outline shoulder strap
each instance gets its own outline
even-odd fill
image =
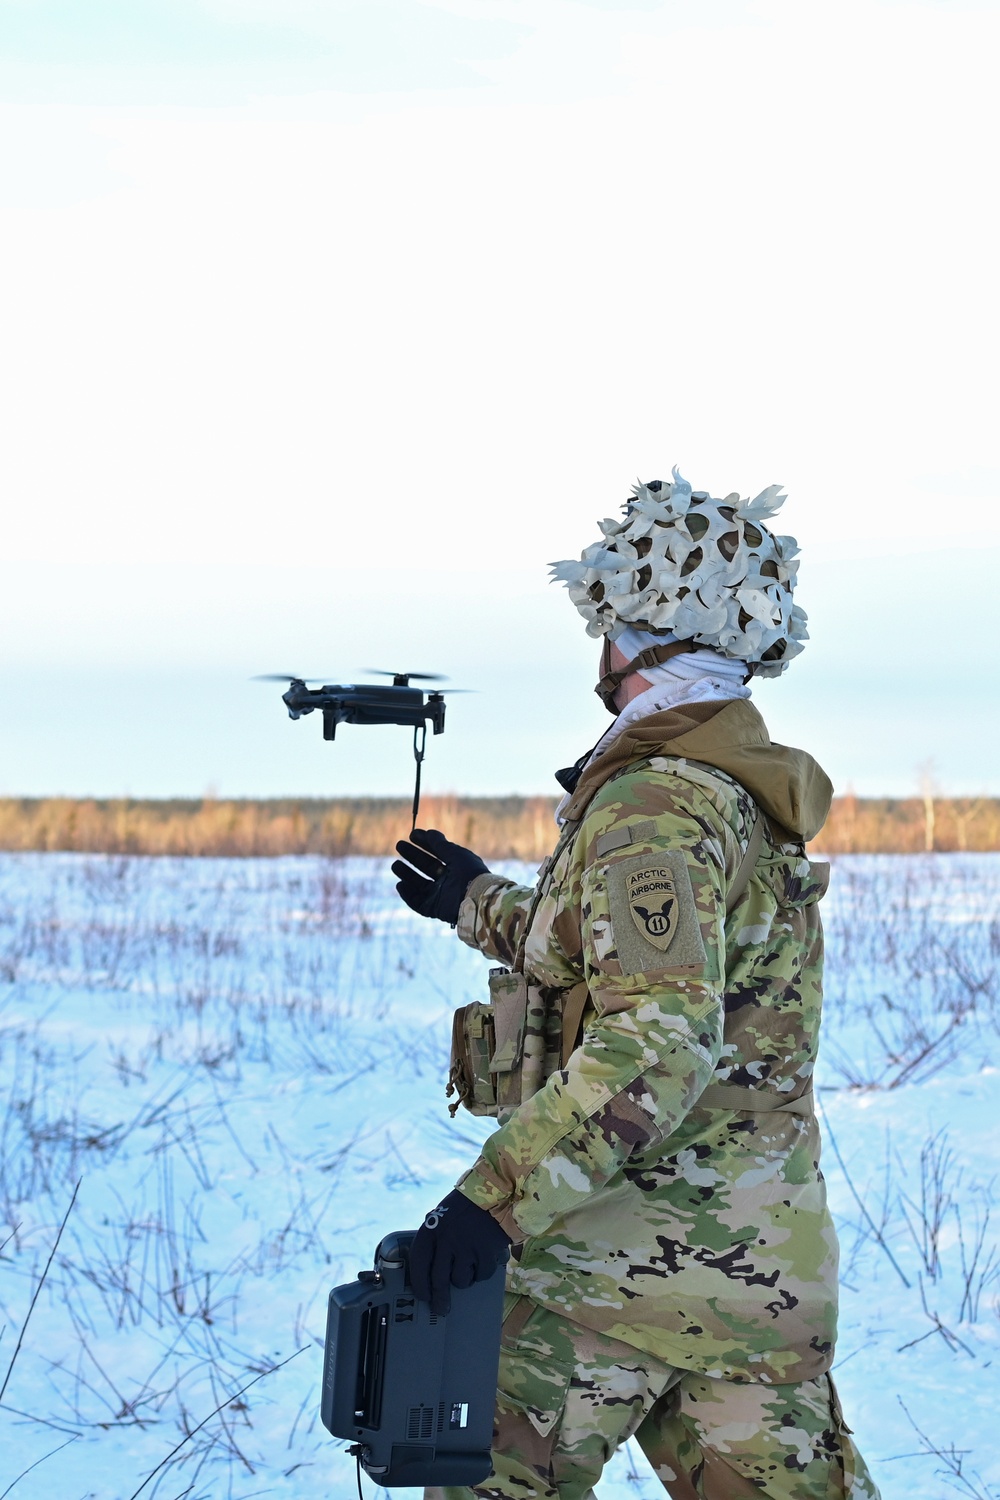
[[[727,893],[726,908],[727,916],[733,911],[741,899],[748,885],[761,850],[764,834],[764,818],[758,807],[753,827],[743,854]]]
[[[595,787],[581,808],[577,817],[565,823],[555,849],[547,861],[545,867],[546,872],[551,869],[566,846],[577,834],[590,804],[601,790],[629,770],[631,766],[625,765],[614,772],[605,783]],[[540,877],[535,887],[533,898],[529,907],[519,943],[511,967],[513,973],[523,972],[526,943],[532,923],[543,895],[544,879]]]
[[[562,998],[562,1025],[561,1066],[565,1067],[570,1056],[577,1046],[587,1002],[590,998],[589,988],[585,980],[581,982],[565,993]]]
[[[760,854],[765,833],[765,819],[758,805],[754,803],[755,819],[743,854],[727,893],[726,908],[727,916],[733,911],[745,892]],[[745,786],[728,773],[707,763],[693,760],[687,757],[676,757],[708,774],[714,779],[736,787],[749,799],[750,795]]]
[[[522,973],[524,968],[526,944],[534,918],[542,898],[545,885],[544,877],[540,876],[536,883],[511,967],[512,973]],[[580,820],[575,820],[564,824],[555,849],[543,868],[547,874],[565,846],[575,835],[579,827]]]

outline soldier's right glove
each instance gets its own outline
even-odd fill
[[[454,926],[457,922],[461,904],[470,883],[476,876],[490,872],[481,858],[470,850],[447,840],[439,830],[415,830],[408,841],[397,842],[396,851],[404,858],[393,862],[391,872],[398,877],[397,891],[406,904],[422,915],[437,918]]]
[[[506,1261],[512,1240],[491,1215],[467,1198],[458,1190],[453,1190],[425,1218],[410,1244],[409,1271],[412,1290],[418,1299],[430,1303],[433,1315],[446,1315],[450,1310],[451,1288],[464,1289],[493,1275],[501,1261]]]

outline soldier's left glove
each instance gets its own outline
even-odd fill
[[[426,1218],[410,1244],[409,1273],[412,1290],[419,1300],[429,1302],[434,1315],[446,1315],[450,1309],[450,1288],[464,1289],[493,1275],[501,1261],[507,1258],[511,1239],[490,1214],[473,1203],[458,1190],[453,1190]]]
[[[425,916],[438,918],[454,926],[457,922],[461,904],[470,883],[477,876],[489,872],[488,867],[478,855],[463,846],[448,841],[440,831],[414,829],[410,840],[397,842],[396,851],[404,857],[391,865],[392,873],[398,877],[397,892],[412,909]]]

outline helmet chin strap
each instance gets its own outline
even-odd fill
[[[699,643],[690,640],[673,642],[646,648],[623,667],[616,670],[611,669],[611,641],[605,634],[601,669],[603,675],[594,689],[610,713],[615,717],[620,712],[613,700],[620,684],[633,672],[641,672],[643,668],[659,665],[673,657],[699,648]]]

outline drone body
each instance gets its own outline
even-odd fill
[[[323,739],[333,741],[337,724],[397,724],[419,728],[429,721],[435,734],[443,733],[446,706],[443,694],[438,691],[427,693],[408,685],[408,676],[416,674],[394,674],[393,685],[326,685],[310,689],[303,679],[293,678],[282,697],[292,720],[317,710],[323,713]]]
[[[291,674],[270,674],[256,680],[288,682],[288,687],[281,697],[293,721],[318,710],[323,716],[323,740],[334,741],[338,723],[365,725],[397,724],[413,728],[413,749],[416,771],[412,816],[415,827],[420,793],[420,779],[428,722],[436,735],[444,732],[446,702],[442,690],[430,691],[425,695],[422,689],[410,687],[410,679],[439,680],[431,674],[398,672],[376,674],[393,677],[391,685],[326,684],[311,689],[304,678]]]

